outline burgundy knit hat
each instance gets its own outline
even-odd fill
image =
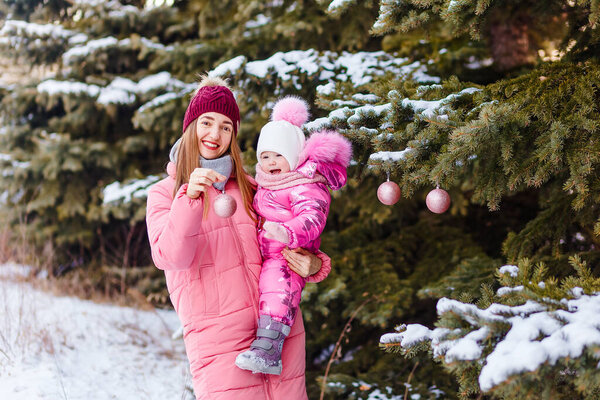
[[[205,86],[201,86],[190,102],[185,114],[183,124],[183,133],[191,122],[203,114],[209,112],[216,112],[224,115],[230,118],[234,126],[234,135],[237,135],[237,131],[240,120],[240,114],[238,106],[231,90],[225,86],[217,85],[212,85],[209,83]]]

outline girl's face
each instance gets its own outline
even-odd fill
[[[275,174],[286,173],[290,171],[290,167],[288,162],[285,157],[278,153],[270,151],[265,151],[261,153],[259,160],[260,167],[263,172],[270,174]]]
[[[201,115],[198,119],[196,126],[196,132],[200,155],[206,159],[214,159],[223,155],[229,148],[232,138],[234,130],[233,123],[230,118],[222,114],[215,112],[208,112]]]

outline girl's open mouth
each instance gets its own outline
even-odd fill
[[[274,170],[270,170],[269,173],[272,174],[277,174],[281,173],[281,169],[272,169]]]

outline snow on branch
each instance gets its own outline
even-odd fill
[[[395,112],[394,107],[399,107],[411,112],[413,120],[418,118],[430,120],[435,119],[443,123],[449,119],[449,115],[452,111],[450,106],[453,101],[464,95],[471,95],[482,90],[471,87],[456,93],[452,93],[439,100],[426,100],[403,98],[397,90],[390,91],[387,96],[391,102],[380,104],[371,104],[382,100],[378,96],[371,94],[354,94],[351,100],[338,99],[326,100],[334,108],[327,116],[306,124],[305,128],[311,131],[327,128],[334,128],[357,137],[362,136],[372,143],[375,150],[386,150],[387,143],[394,139],[393,129],[394,131],[393,117]],[[394,163],[404,160],[409,153],[416,149],[406,148],[399,151],[376,151],[369,156],[369,163],[371,167],[384,163]],[[420,86],[417,90],[417,96],[420,97],[432,90],[438,90],[443,87],[437,84]],[[329,87],[321,86],[319,93],[322,98],[331,98],[335,91],[335,86],[332,82]]]
[[[48,24],[43,24],[30,23],[19,20],[6,20],[3,26],[0,30],[0,35],[5,36],[12,36],[10,35],[23,36],[45,38],[45,37],[58,38],[69,38],[79,33],[64,28],[60,25]]]
[[[371,154],[369,158],[370,161],[391,162],[397,162],[405,158],[407,154],[411,152],[414,149],[408,148],[401,151],[382,151]]]
[[[392,30],[392,24],[391,17],[396,9],[394,8],[404,6],[401,4],[403,0],[390,0],[386,1],[381,1],[380,6],[379,14],[378,18],[372,27],[373,31],[377,33],[383,33],[387,31]]]
[[[38,92],[47,93],[50,95],[54,95],[63,93],[70,94],[79,94],[84,93],[91,97],[94,97],[98,95],[100,91],[100,87],[92,84],[86,84],[82,82],[61,81],[57,81],[53,79],[49,79],[38,84],[37,88]]]
[[[488,356],[479,378],[479,382],[482,390],[486,391],[507,379],[512,375],[528,371],[534,371],[544,363],[555,364],[559,358],[576,358],[581,356],[585,348],[600,344],[600,292],[590,296],[583,296],[577,299],[566,300],[566,310],[558,310],[554,312],[542,311],[523,316],[515,316],[509,319],[512,327],[503,340],[498,343],[494,351]],[[540,335],[543,339],[539,340]]]
[[[145,103],[138,109],[138,113],[142,113],[147,110],[161,105],[180,97],[177,93],[170,92],[153,98],[152,100]]]
[[[64,64],[67,65],[73,60],[78,57],[83,57],[98,49],[103,49],[109,47],[114,46],[118,44],[118,40],[113,36],[107,37],[90,41],[84,45],[72,48],[65,52],[62,56]]]
[[[138,198],[143,198],[147,197],[148,191],[151,185],[158,181],[160,177],[151,175],[143,179],[130,181],[128,184],[121,184],[120,182],[116,181],[106,186],[103,190],[103,204],[108,204],[120,200],[124,202],[130,202],[133,197]]]
[[[254,20],[249,20],[251,21],[246,22],[245,26],[247,29],[251,29],[260,27],[265,25],[271,22],[271,18],[266,16],[263,14],[258,14],[255,18]]]
[[[515,265],[505,265],[499,269],[499,273],[502,274],[508,274],[512,277],[516,277],[518,276],[519,268]]]
[[[132,5],[126,5],[116,0],[107,1],[101,0],[73,0],[72,3],[74,8],[84,11],[86,19],[101,13],[107,13],[109,17],[117,19],[129,17],[131,15],[138,15],[143,14],[147,11]]]
[[[297,71],[311,75],[319,73],[319,79],[326,85],[334,80],[349,81],[358,86],[371,82],[375,76],[380,76],[388,72],[403,76],[419,71],[419,77],[424,81],[440,82],[439,78],[426,75],[426,67],[418,62],[407,65],[408,58],[399,58],[382,51],[375,52],[339,53],[327,51],[320,53],[313,49],[303,51],[299,49],[287,52],[278,52],[266,59],[247,62],[244,68],[248,74],[264,79],[270,71],[275,71],[278,78],[285,81],[294,80],[295,76],[290,73]],[[208,75],[215,76],[221,76],[229,74],[241,68],[246,60],[243,56],[238,56],[214,68]]]
[[[347,121],[350,126],[359,126],[361,120],[366,117],[373,116],[378,116],[384,115],[389,112],[391,108],[391,103],[374,106],[370,104],[358,107],[352,110],[353,111],[353,115],[347,118]]]
[[[457,93],[453,93],[442,99],[434,101],[414,100],[406,98],[402,99],[402,106],[407,107],[411,107],[415,112],[417,114],[421,115],[426,118],[432,118],[437,115],[444,120],[448,118],[442,114],[448,111],[447,105],[457,98],[465,94],[472,94],[482,90],[477,88],[466,88]],[[390,97],[397,96],[397,91],[390,91]]]
[[[355,3],[355,0],[333,0],[329,5],[327,11],[329,13],[338,13],[343,11],[349,7],[352,3]]]
[[[212,77],[217,76],[217,77],[235,74],[246,62],[247,60],[245,56],[240,55],[219,65],[210,71],[208,75]]]
[[[24,169],[30,166],[30,161],[18,161],[14,160],[12,155],[5,153],[0,153],[0,162],[8,163],[8,167],[3,167],[1,172],[0,172],[3,176],[12,175],[14,169]]]
[[[0,44],[11,47],[13,50],[30,52],[36,49],[43,49],[51,43],[55,46],[59,42],[62,46],[75,45],[87,41],[88,39],[87,35],[74,31],[66,29],[59,25],[51,24],[41,24],[31,23],[19,20],[6,20],[0,31]]]
[[[84,44],[70,48],[62,56],[63,63],[66,65],[70,65],[76,63],[82,58],[84,58],[100,50],[105,50],[112,47],[127,47],[131,46],[132,42],[130,38],[126,38],[121,40],[116,39],[115,37],[110,36],[104,38],[91,40]],[[160,43],[154,42],[149,39],[143,37],[139,39],[141,44],[146,47],[156,50],[162,50],[169,51],[173,49],[173,46],[166,46]]]
[[[582,290],[571,290],[573,298],[565,298],[553,303],[561,306],[555,310],[548,304],[528,299],[524,304],[512,306],[494,303],[485,309],[480,309],[476,305],[445,298],[438,300],[437,313],[441,321],[450,317],[455,326],[467,323],[469,328],[451,330],[442,326],[432,329],[417,324],[403,325],[397,328],[397,332],[383,335],[379,341],[384,348],[400,347],[407,352],[412,348],[426,343],[430,344],[434,357],[441,358],[446,365],[459,361],[475,361],[482,365],[478,380],[481,390],[486,392],[519,374],[535,371],[544,365],[555,365],[559,360],[576,359],[582,356],[585,350],[595,348],[600,345],[600,291],[585,295]],[[498,270],[500,275],[519,273],[516,266],[504,266]],[[523,291],[522,287],[500,289],[501,295]]]
[[[141,95],[150,91],[163,89],[170,90],[194,90],[190,86],[172,77],[170,73],[164,71],[159,73],[142,78],[138,83],[131,80],[120,77],[115,78],[110,84],[105,87],[100,87],[96,85],[79,82],[59,81],[51,79],[41,82],[37,87],[38,92],[48,93],[49,95],[66,94],[86,94],[90,97],[97,97],[96,101],[101,104],[130,104],[134,103],[136,99],[136,95]],[[158,104],[156,97],[151,102]]]

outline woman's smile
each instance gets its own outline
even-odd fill
[[[219,146],[218,144],[210,141],[204,140],[202,142],[203,146],[204,145],[210,149],[212,149],[213,150],[218,148]]]

